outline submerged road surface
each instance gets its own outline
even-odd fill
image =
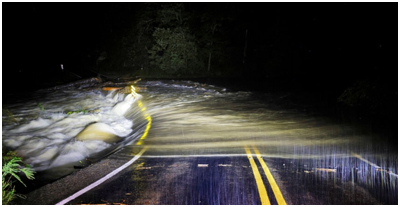
[[[288,104],[285,96],[238,91],[231,91],[215,86],[189,81],[144,81],[138,83],[138,93],[143,96],[137,107],[140,111],[136,116],[142,116],[143,124],[140,136],[133,142],[126,145],[117,152],[70,175],[35,190],[27,194],[27,199],[19,202],[23,204],[174,204],[178,205],[195,204],[213,205],[292,204],[398,204],[397,151],[392,149],[388,143],[379,142],[376,136],[351,127],[333,122],[307,106]]]

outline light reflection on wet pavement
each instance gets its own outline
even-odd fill
[[[70,204],[95,203],[158,204],[203,204],[244,205],[261,204],[256,182],[244,149],[244,145],[257,146],[264,160],[270,168],[285,199],[288,204],[397,204],[397,154],[389,151],[387,144],[374,142],[371,135],[344,125],[336,124],[318,115],[305,113],[297,110],[280,108],[271,100],[264,102],[254,98],[252,94],[247,92],[205,93],[198,93],[197,89],[181,89],[188,83],[173,83],[179,90],[173,92],[165,82],[146,83],[147,91],[143,93],[148,112],[152,115],[152,127],[144,145],[149,148],[142,158],[118,177],[76,199]],[[259,163],[258,164],[271,204],[278,204]],[[385,169],[383,173],[369,164],[355,157],[353,153],[362,156]],[[128,153],[137,146],[129,146],[119,153]]]
[[[260,204],[255,182],[251,175],[245,158],[234,160],[230,158],[221,158],[212,160],[199,158],[186,158],[164,159],[161,161],[155,158],[138,160],[138,164],[123,173],[117,178],[104,184],[101,188],[96,189],[74,200],[71,204],[77,204],[91,202],[99,202],[106,201],[109,203],[120,203],[123,199],[126,204],[169,204],[184,205],[193,204],[197,205],[202,204],[206,205],[229,204]]]
[[[398,192],[397,185],[397,148],[375,140],[377,136],[325,118],[307,106],[288,107],[278,96],[239,91],[235,92],[212,86],[189,81],[143,81],[138,84],[147,113],[151,116],[152,123],[148,135],[140,146],[133,144],[106,158],[127,161],[145,146],[147,150],[134,164],[99,186],[67,204],[163,204],[186,205],[190,204],[203,205],[261,205],[260,197],[255,178],[245,150],[245,146],[256,147],[269,168],[287,204],[331,204],[397,204]],[[262,167],[254,156],[255,161],[268,195],[271,204],[278,204],[273,191]],[[367,160],[379,166],[379,169],[361,159]]]

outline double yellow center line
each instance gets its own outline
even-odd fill
[[[258,189],[262,205],[271,205],[265,186],[260,173],[258,169],[257,165],[253,158],[253,154],[252,154],[250,149],[245,145],[245,150],[253,171]],[[258,150],[255,146],[251,146],[268,180],[277,201],[278,205],[286,205],[286,203],[281,193],[281,192],[267,166],[262,158]],[[143,141],[146,137],[151,126],[152,120],[150,115],[146,113],[146,107],[143,107],[143,103],[139,99],[138,105],[141,110],[144,114],[144,118],[148,121],[148,123],[144,132],[144,133],[137,143],[136,145],[142,145]],[[142,150],[141,154],[146,151],[147,147]],[[134,93],[134,89],[132,85],[132,90]]]
[[[137,143],[136,145],[141,145],[143,144],[143,140],[146,138],[149,131],[151,127],[152,120],[150,115],[147,113],[146,112],[146,107],[143,107],[143,104],[139,99],[138,104],[139,108],[141,108],[141,110],[144,114],[143,113],[144,118],[148,121],[148,123],[144,132],[144,133]]]
[[[271,205],[265,186],[260,173],[256,164],[253,158],[253,154],[252,154],[250,149],[246,146],[245,145],[245,150],[253,171],[258,189],[262,205]],[[252,148],[267,178],[272,189],[278,204],[279,205],[286,205],[286,203],[279,188],[276,183],[269,169],[262,158],[258,150],[255,146],[252,146]]]

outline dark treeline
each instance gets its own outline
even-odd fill
[[[109,22],[109,29],[102,24],[97,28],[102,38],[91,42],[95,45],[88,45],[87,50],[80,50],[74,58],[80,60],[90,67],[103,72],[133,72],[143,69],[147,75],[159,77],[200,77],[217,75],[222,76],[239,75],[243,67],[245,59],[246,30],[248,30],[241,5],[237,4],[216,3],[210,6],[210,4],[192,3],[122,3],[104,5],[108,13],[101,15],[99,21]],[[94,57],[90,61],[88,57]]]
[[[393,43],[397,36],[397,9],[394,4],[320,3],[209,3],[132,3],[3,3],[4,48],[8,50],[3,61],[12,71],[21,64],[18,70],[53,70],[63,63],[67,67],[76,71],[88,69],[101,71],[130,72],[143,69],[148,74],[159,76],[183,77],[214,76],[247,76],[260,77],[293,76],[297,77],[311,75],[319,79],[326,78],[352,82],[356,79],[379,75],[392,77],[391,71],[396,64],[397,44]]]
[[[106,74],[115,73],[138,75],[143,77],[172,78],[221,77],[247,80],[242,84],[255,88],[279,90],[289,86],[297,90],[300,84],[307,91],[317,91],[317,96],[326,97],[358,112],[354,117],[360,118],[363,114],[374,114],[369,119],[379,123],[390,115],[391,120],[397,119],[397,62],[398,12],[396,3],[269,3],[265,2],[251,3],[95,3],[26,3],[4,2],[3,7],[3,86],[11,90],[19,86],[26,88],[32,81],[41,84],[60,76],[60,63],[68,70],[84,77],[85,71],[95,71]]]

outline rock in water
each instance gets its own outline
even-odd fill
[[[95,123],[88,126],[76,136],[76,140],[80,141],[89,140],[101,140],[108,143],[114,143],[122,139],[118,136],[117,136],[115,131],[108,125],[104,123]]]

